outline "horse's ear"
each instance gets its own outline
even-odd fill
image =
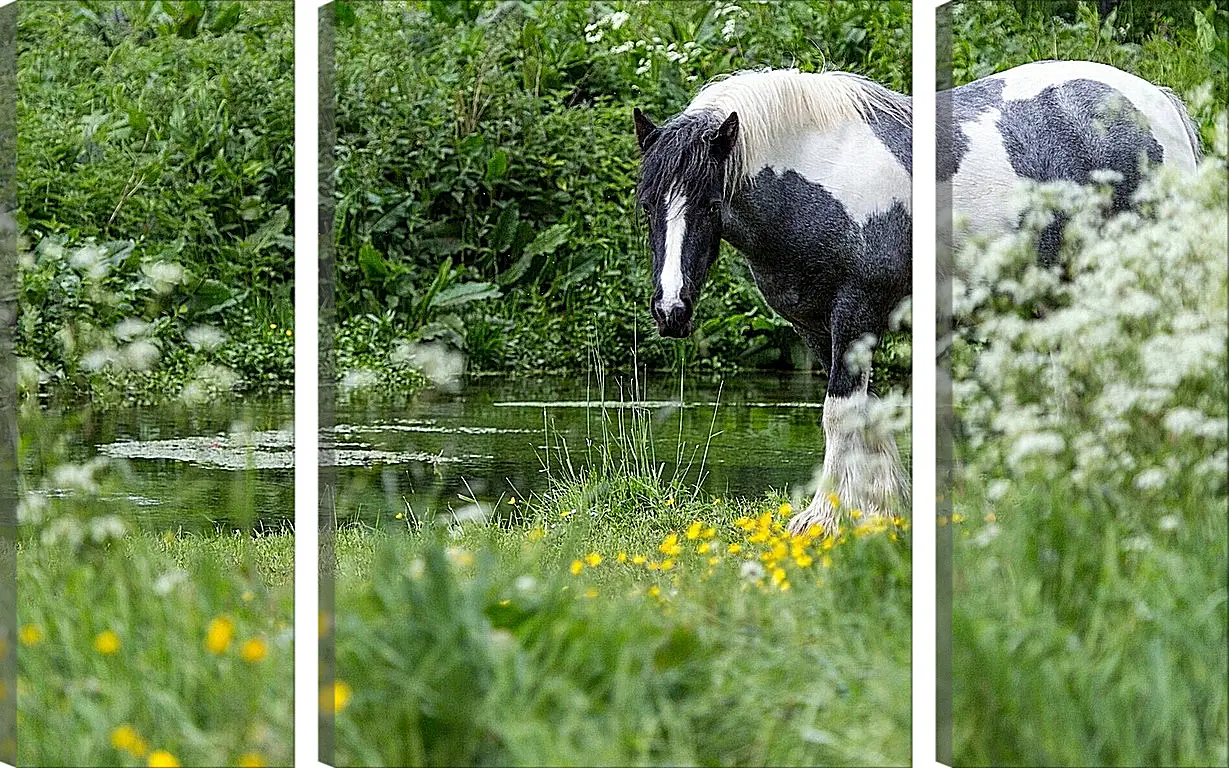
[[[737,112],[731,112],[714,135],[711,141],[711,151],[715,159],[719,162],[723,162],[732,152],[736,144],[739,132],[739,120]]]
[[[634,108],[634,117],[637,140],[640,149],[642,153],[648,148],[654,138],[658,128],[652,122],[639,108]]]

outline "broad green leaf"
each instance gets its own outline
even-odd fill
[[[431,306],[437,308],[457,306],[473,301],[499,297],[503,294],[497,285],[485,282],[470,282],[453,285],[438,292],[431,300]]]

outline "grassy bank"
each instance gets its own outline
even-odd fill
[[[467,524],[450,534],[410,519],[395,532],[343,531],[338,539],[337,648],[340,710],[337,721],[337,761],[353,765],[712,764],[746,765],[821,764],[884,765],[907,763],[910,740],[910,567],[908,523],[864,525],[827,536],[790,540],[781,527],[788,512],[780,498],[719,500],[624,474],[561,484],[543,498],[503,501],[505,525]]]
[[[18,549],[19,670],[18,689],[19,764],[25,765],[288,765],[293,753],[293,536],[189,536],[134,534],[92,550],[27,542]]]

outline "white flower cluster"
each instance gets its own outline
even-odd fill
[[[1146,178],[1135,194],[1136,210],[1110,216],[1109,177],[1098,178],[1095,185],[1050,184],[1027,190],[1031,204],[1022,230],[991,241],[973,241],[957,255],[954,297],[957,337],[953,345],[953,386],[957,416],[963,428],[964,463],[973,471],[1004,483],[1034,472],[1050,477],[1065,476],[1079,484],[1113,482],[1156,493],[1179,481],[1223,483],[1229,452],[1229,405],[1226,401],[1229,294],[1229,201],[1227,197],[1225,121],[1223,114],[1212,151],[1191,177],[1164,168]],[[1063,236],[1063,273],[1037,265],[1035,242],[1040,230],[1058,210],[1070,219]]]

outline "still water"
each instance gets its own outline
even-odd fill
[[[664,478],[676,477],[721,495],[759,496],[769,489],[802,491],[822,457],[821,409],[825,382],[822,376],[799,374],[777,375],[756,373],[722,379],[688,376],[681,386],[677,378],[651,374],[647,382],[609,373],[601,383],[585,375],[533,379],[470,378],[455,392],[428,392],[395,408],[380,400],[338,406],[332,438],[336,451],[337,517],[343,523],[391,524],[399,512],[420,518],[470,507],[469,497],[486,506],[512,496],[520,498],[546,490],[550,476],[566,475],[560,463],[568,455],[575,471],[599,454],[602,444],[646,446]],[[636,423],[648,423],[651,440],[617,437],[633,430]]]
[[[336,499],[338,521],[391,526],[399,513],[423,517],[468,507],[465,497],[487,504],[544,491],[566,455],[577,472],[606,446],[631,446],[650,455],[663,478],[675,477],[719,495],[758,496],[768,490],[803,491],[822,457],[821,408],[825,379],[818,375],[756,373],[720,378],[650,376],[647,382],[609,373],[601,383],[588,376],[538,378],[470,377],[454,392],[429,391],[415,398],[354,396],[336,406],[332,427],[322,431],[322,457],[332,466],[324,488]],[[177,405],[97,412],[85,407],[55,412],[30,410],[21,416],[27,487],[52,499],[80,499],[100,511],[110,511],[145,529],[199,531],[234,528],[279,529],[293,518],[293,399],[286,397],[192,406]],[[94,489],[85,491],[70,473],[57,477],[56,467],[100,460],[109,462]],[[649,439],[619,438],[636,424],[648,425]]]

